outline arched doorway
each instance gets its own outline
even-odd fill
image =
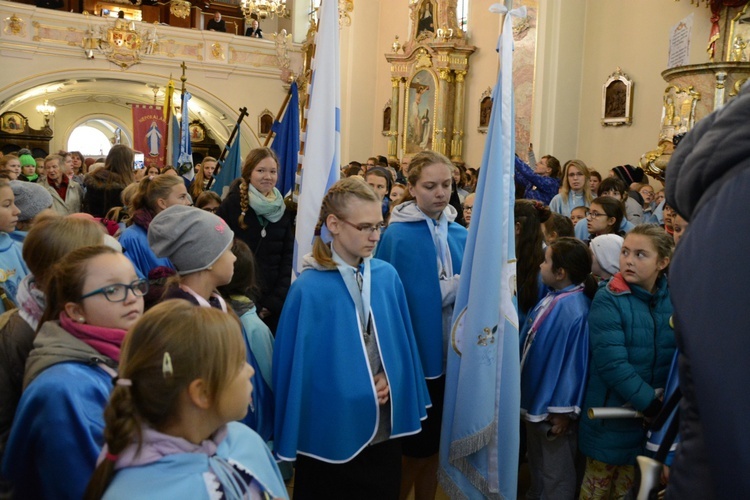
[[[68,137],[67,142],[67,151],[79,151],[86,157],[91,157],[95,158],[106,157],[113,144],[122,144],[131,145],[131,140],[129,136],[119,124],[105,118],[89,118],[75,126]]]

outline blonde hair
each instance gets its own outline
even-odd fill
[[[172,176],[160,176],[152,178],[148,177],[143,178],[138,184],[138,191],[132,198],[132,206],[133,210],[143,209],[147,210],[154,216],[157,211],[157,200],[168,198],[173,187],[183,183],[182,177]],[[132,224],[132,220],[127,223]]]
[[[409,186],[416,186],[421,176],[423,169],[434,164],[441,164],[447,166],[451,174],[451,182],[452,180],[452,174],[455,167],[451,161],[445,156],[439,153],[432,151],[422,151],[412,157],[409,167],[407,179]],[[415,199],[407,188],[401,202],[407,202]]]
[[[323,225],[325,225],[327,217],[332,214],[342,219],[349,214],[349,204],[351,200],[355,199],[380,203],[380,199],[373,189],[361,177],[354,176],[337,181],[329,190],[323,199],[318,221],[315,228],[315,235],[312,254],[316,261],[323,267],[332,269],[336,268],[329,245],[324,242],[320,236]]]
[[[35,279],[38,288],[43,290],[46,288],[48,275],[55,264],[59,262],[72,251],[82,247],[102,245],[104,235],[101,225],[89,219],[65,217],[55,215],[40,220],[31,228],[24,242],[22,255]]]
[[[110,454],[118,455],[135,440],[139,446],[142,442],[141,428],[145,423],[158,430],[178,418],[181,396],[193,381],[201,378],[206,384],[212,404],[216,402],[231,380],[245,366],[246,353],[239,322],[236,317],[213,308],[196,307],[186,300],[176,299],[160,303],[144,314],[125,338],[119,368],[119,378],[130,380],[130,386],[115,385],[104,413],[105,426],[104,438]],[[115,463],[111,460],[104,460],[97,467],[89,483],[84,498],[101,498],[113,476]],[[164,359],[170,357],[172,372],[164,371]],[[190,324],[192,328],[185,328],[185,324]]]
[[[570,167],[574,167],[584,174],[585,178],[583,185],[583,194],[585,203],[588,207],[593,199],[590,188],[589,182],[588,182],[591,175],[589,169],[582,160],[574,159],[566,162],[563,168],[562,181],[559,193],[564,202],[566,202],[570,190],[570,186],[567,175]]]
[[[273,158],[278,168],[279,161],[275,152],[271,149],[266,147],[252,149],[246,157],[242,169],[241,177],[239,183],[241,213],[238,220],[239,227],[246,230],[248,227],[244,219],[249,207],[249,203],[248,186],[252,172],[261,161],[269,157]]]
[[[190,187],[189,193],[193,199],[197,199],[200,194],[204,191],[203,184],[205,180],[205,176],[204,169],[206,163],[210,162],[218,164],[218,161],[214,158],[210,156],[206,156],[203,160],[199,166],[198,171],[195,175],[195,177]]]
[[[44,164],[46,168],[47,163],[51,161],[56,161],[58,162],[58,166],[62,166],[63,162],[63,157],[57,154],[51,154],[44,158]]]

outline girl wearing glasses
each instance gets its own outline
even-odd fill
[[[147,234],[149,226],[152,220],[158,213],[175,204],[184,205],[190,205],[190,200],[182,178],[169,176],[159,176],[152,179],[147,177],[141,180],[132,201],[133,214],[127,222],[128,227],[124,230],[119,240],[123,248],[123,252],[132,262],[139,276],[143,278],[148,278],[151,271],[158,267],[175,268],[169,260],[157,258],[148,243]]]
[[[291,286],[279,323],[274,348],[273,381],[276,399],[275,450],[279,458],[288,461],[296,460],[294,498],[398,498],[401,481],[401,440],[395,438],[420,432],[429,400],[413,334],[403,287],[393,266],[370,257],[383,229],[380,197],[361,178],[351,177],[335,183],[323,199],[312,254],[305,256],[303,271]]]
[[[81,498],[93,470],[103,442],[103,411],[110,393],[120,357],[121,344],[127,332],[141,316],[143,311],[143,295],[147,292],[148,283],[138,277],[130,261],[121,254],[106,246],[90,246],[74,250],[53,268],[46,287],[47,303],[34,344],[26,364],[23,395],[19,404],[4,456],[3,475],[12,481],[17,498]]]
[[[563,169],[562,185],[558,194],[553,197],[549,204],[550,210],[570,218],[572,209],[581,206],[589,207],[593,199],[589,182],[590,174],[588,168],[582,160],[570,160],[565,165]]]
[[[378,246],[376,257],[392,264],[403,281],[421,361],[433,405],[429,412],[422,433],[404,440],[404,473],[402,491],[408,492],[414,483],[416,498],[433,498],[437,487],[436,476],[445,379],[445,346],[450,328],[467,233],[465,228],[454,222],[458,212],[449,203],[450,199],[453,167],[449,159],[439,153],[424,151],[414,156],[410,164],[408,176],[408,191],[403,202],[392,211],[389,227]]]
[[[620,230],[625,215],[624,204],[617,199],[607,196],[600,196],[594,200],[586,217],[586,227],[588,231],[588,237],[580,239],[587,242],[598,236],[606,234],[617,234],[623,237],[624,233]]]

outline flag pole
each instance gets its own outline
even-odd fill
[[[249,116],[246,106],[239,109],[240,114],[227,142],[226,143],[224,148],[217,161],[217,166],[216,170],[211,178],[208,183],[206,189],[210,189],[215,179],[216,175],[221,171],[222,165],[223,160],[225,159],[233,140],[237,133],[241,124],[244,119],[244,117]]]
[[[285,110],[291,98],[292,94],[291,85],[290,88],[275,118],[275,123],[280,121]],[[267,147],[270,143],[275,134],[269,131],[265,139],[263,146]]]

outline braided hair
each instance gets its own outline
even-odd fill
[[[241,177],[239,181],[240,203],[241,213],[238,220],[239,228],[245,229],[249,228],[245,222],[245,216],[250,207],[248,191],[248,186],[252,172],[261,161],[267,158],[272,157],[278,167],[279,161],[275,152],[271,148],[264,147],[262,148],[256,148],[250,151],[246,157],[242,168]]]
[[[380,203],[380,199],[373,189],[361,177],[355,176],[340,180],[331,187],[323,199],[319,216],[315,229],[315,236],[313,244],[313,256],[320,265],[331,270],[337,266],[332,259],[331,248],[321,239],[321,231],[329,215],[334,215],[341,218],[348,214],[350,201],[355,199]]]

